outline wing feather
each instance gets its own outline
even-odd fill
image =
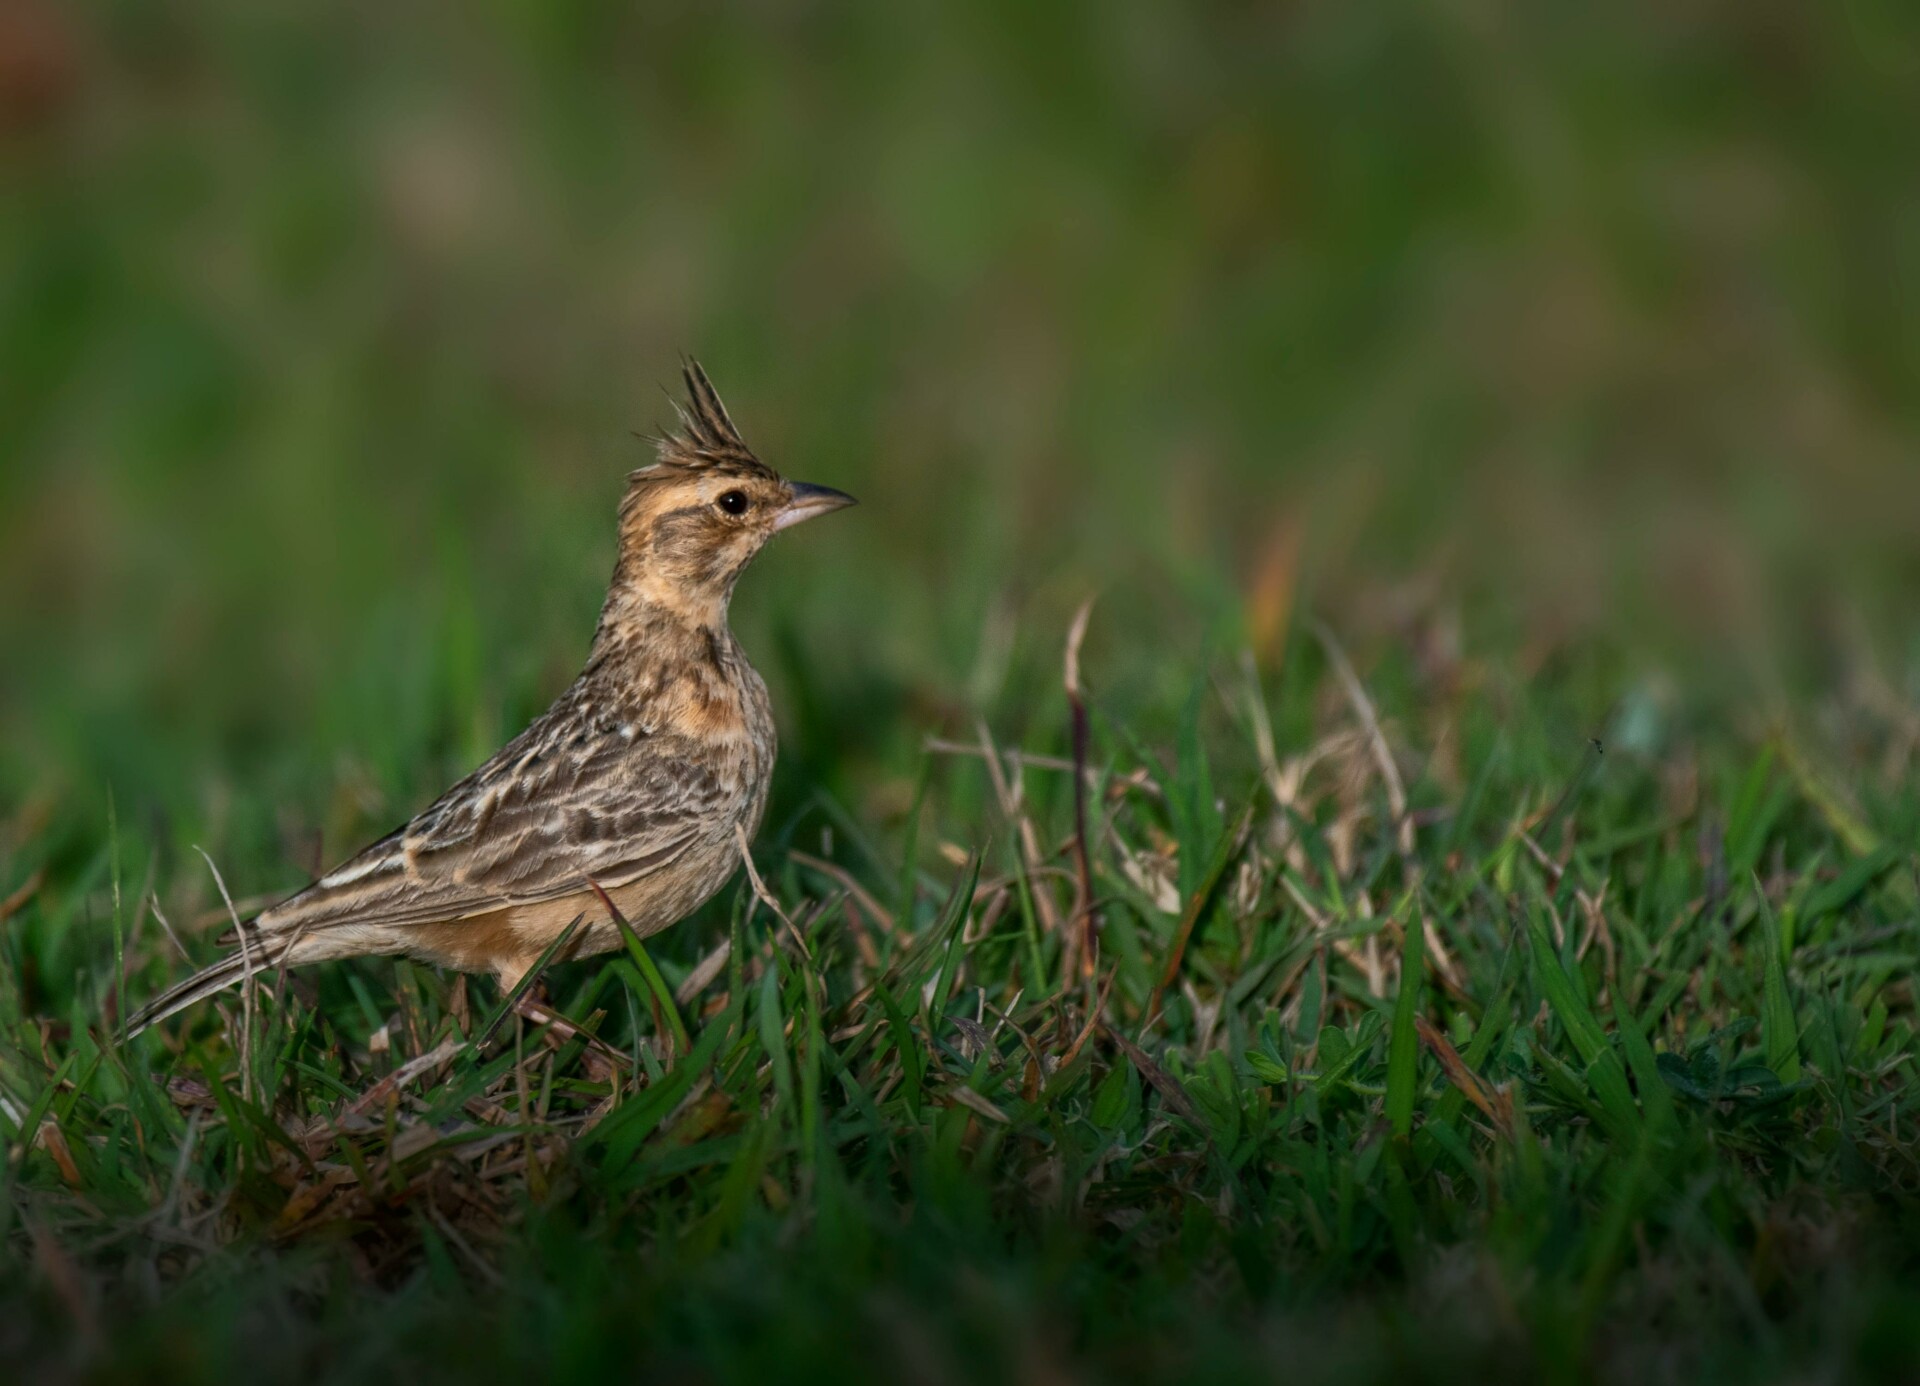
[[[570,719],[564,726],[538,722],[407,824],[253,921],[263,933],[305,933],[341,925],[399,926],[452,921],[510,906],[550,900],[586,890],[589,879],[612,890],[669,865],[727,819],[733,795],[680,737],[645,738],[628,723],[595,725]]]

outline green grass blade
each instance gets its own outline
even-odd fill
[[[1399,992],[1396,999],[1390,1043],[1386,1090],[1385,1111],[1395,1135],[1405,1140],[1411,1132],[1418,1064],[1418,1038],[1415,1025],[1424,985],[1424,927],[1411,913],[1405,925]]]
[[[627,952],[646,984],[659,1013],[668,1026],[674,1044],[674,1057],[685,1056],[692,1048],[690,1037],[671,989],[635,930],[615,911]]]
[[[1656,1055],[1642,1030],[1627,1009],[1623,998],[1616,992],[1613,1000],[1616,1028],[1637,1088],[1642,1109],[1649,1125],[1656,1132],[1670,1131],[1674,1126],[1675,1114],[1671,1092],[1658,1071]]]
[[[1755,877],[1753,881],[1763,928],[1764,956],[1761,1027],[1767,1065],[1783,1083],[1797,1082],[1800,1078],[1799,1031],[1785,977],[1784,951],[1779,928],[1762,883]]]
[[[1544,926],[1535,912],[1527,911],[1527,925],[1536,971],[1549,1005],[1584,1062],[1587,1077],[1616,1137],[1638,1139],[1641,1120],[1619,1058],[1608,1043],[1604,1032],[1563,967]]]

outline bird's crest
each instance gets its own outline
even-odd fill
[[[679,430],[658,439],[659,460],[662,464],[684,468],[696,468],[729,461],[757,461],[736,429],[711,382],[697,361],[687,357],[682,364],[687,401],[673,401],[680,425]]]

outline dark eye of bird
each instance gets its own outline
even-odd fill
[[[750,507],[750,500],[743,491],[735,490],[723,494],[718,501],[719,507],[727,514],[733,516],[744,515]]]

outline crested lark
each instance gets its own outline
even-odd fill
[[[595,890],[602,889],[641,936],[666,929],[715,894],[733,874],[764,810],[777,743],[766,688],[728,628],[728,606],[736,579],[774,532],[854,502],[841,491],[784,480],[746,447],[698,363],[687,362],[680,432],[661,440],[658,463],[632,473],[619,513],[618,558],[586,666],[574,683],[531,726],[399,830],[247,923],[237,951],[167,991],[129,1019],[129,1036],[256,972],[361,955],[399,955],[493,976],[510,989],[569,926],[580,919],[571,956],[619,948],[621,934]]]

